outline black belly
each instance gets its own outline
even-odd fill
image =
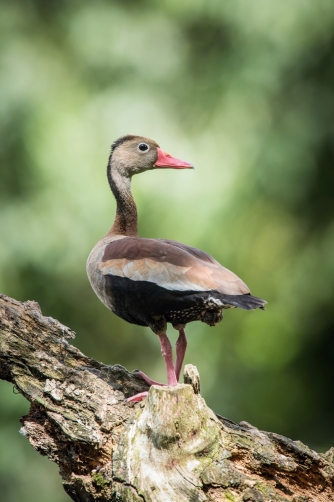
[[[204,310],[208,309],[207,299],[215,297],[219,298],[221,295],[215,291],[196,292],[192,291],[171,291],[149,282],[143,281],[134,281],[130,279],[116,276],[106,275],[106,292],[110,298],[110,302],[112,306],[111,310],[120,317],[130,323],[145,326],[151,325],[154,318],[158,316],[163,316],[167,322],[174,324],[172,325],[184,324],[201,319],[201,316]],[[219,310],[222,308],[217,306],[214,310]],[[228,308],[227,304],[224,308]]]

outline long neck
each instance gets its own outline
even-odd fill
[[[108,234],[113,234],[131,236],[138,236],[138,218],[136,205],[131,192],[131,179],[122,175],[122,174],[110,164],[108,166],[108,178],[110,186],[117,203],[116,216],[113,225]]]

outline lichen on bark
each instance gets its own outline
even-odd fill
[[[39,307],[35,302],[20,303],[1,294],[0,299],[0,378],[12,382],[17,389],[31,404],[29,413],[21,419],[23,433],[38,452],[58,464],[65,491],[75,502],[181,502],[185,501],[284,502],[321,502],[334,501],[334,449],[319,455],[298,441],[293,441],[277,434],[261,431],[245,422],[237,424],[217,415],[207,407],[199,392],[199,377],[195,367],[187,367],[185,373],[185,383],[174,387],[151,387],[147,399],[141,403],[134,405],[127,402],[126,397],[149,389],[136,373],[131,373],[119,365],[108,366],[87,357],[69,343],[74,333],[54,319],[43,317]]]

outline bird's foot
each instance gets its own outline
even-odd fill
[[[153,380],[149,378],[146,374],[139,370],[138,370],[134,373],[137,375],[138,375],[151,386],[151,385],[166,386],[167,384],[160,383]]]
[[[132,403],[130,402],[136,403],[141,401],[147,397],[148,393],[147,391],[145,392],[139,393],[127,399],[127,403],[128,402]]]
[[[149,378],[146,374],[139,370],[136,370],[134,373],[139,376],[146,382],[151,386],[154,385],[162,386],[166,386],[166,384],[160,383],[153,380]],[[148,394],[147,390],[146,392],[142,392],[135,395],[127,399],[127,402],[134,402],[134,403],[142,401]]]
[[[205,323],[211,326],[215,326],[217,324],[223,319],[223,315],[222,310],[205,310],[201,312],[200,320]]]
[[[159,337],[161,346],[161,351],[166,365],[168,386],[176,386],[178,383],[178,378],[176,375],[173,359],[172,347],[167,335],[164,331],[161,334],[157,333]],[[183,335],[178,339],[179,345],[177,348],[178,354],[178,358],[177,367],[181,368],[182,363],[186,346],[186,340],[184,330],[183,331]],[[135,373],[138,375],[150,385],[155,385],[162,386],[166,385],[157,382],[151,379],[146,375],[142,372],[137,370]],[[139,402],[147,396],[148,392],[143,392],[131,397],[126,401],[130,402]]]

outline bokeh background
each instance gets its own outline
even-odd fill
[[[167,0],[71,1],[59,0],[19,1],[1,2],[0,23],[0,275],[1,291],[20,300],[38,300],[44,314],[56,318],[76,331],[75,345],[90,356],[109,364],[119,363],[131,370],[138,367],[157,380],[164,380],[165,372],[157,338],[147,329],[127,324],[110,313],[94,296],[85,273],[85,261],[92,247],[110,228],[116,207],[107,183],[105,172],[111,142],[123,134],[139,134],[154,138],[166,152],[195,163],[196,171],[151,171],[133,179],[133,190],[139,211],[141,236],[175,239],[203,249],[241,276],[254,293],[269,301],[266,312],[229,311],[215,330],[199,322],[188,325],[189,346],[186,359],[200,370],[203,396],[215,411],[235,421],[245,420],[260,428],[298,439],[321,452],[334,445],[334,310],[334,2],[330,0],[251,0]],[[28,411],[28,403],[8,383],[0,382],[0,491],[3,502],[68,502],[55,466],[37,454],[19,432],[19,417]],[[177,333],[169,330],[174,342]]]

